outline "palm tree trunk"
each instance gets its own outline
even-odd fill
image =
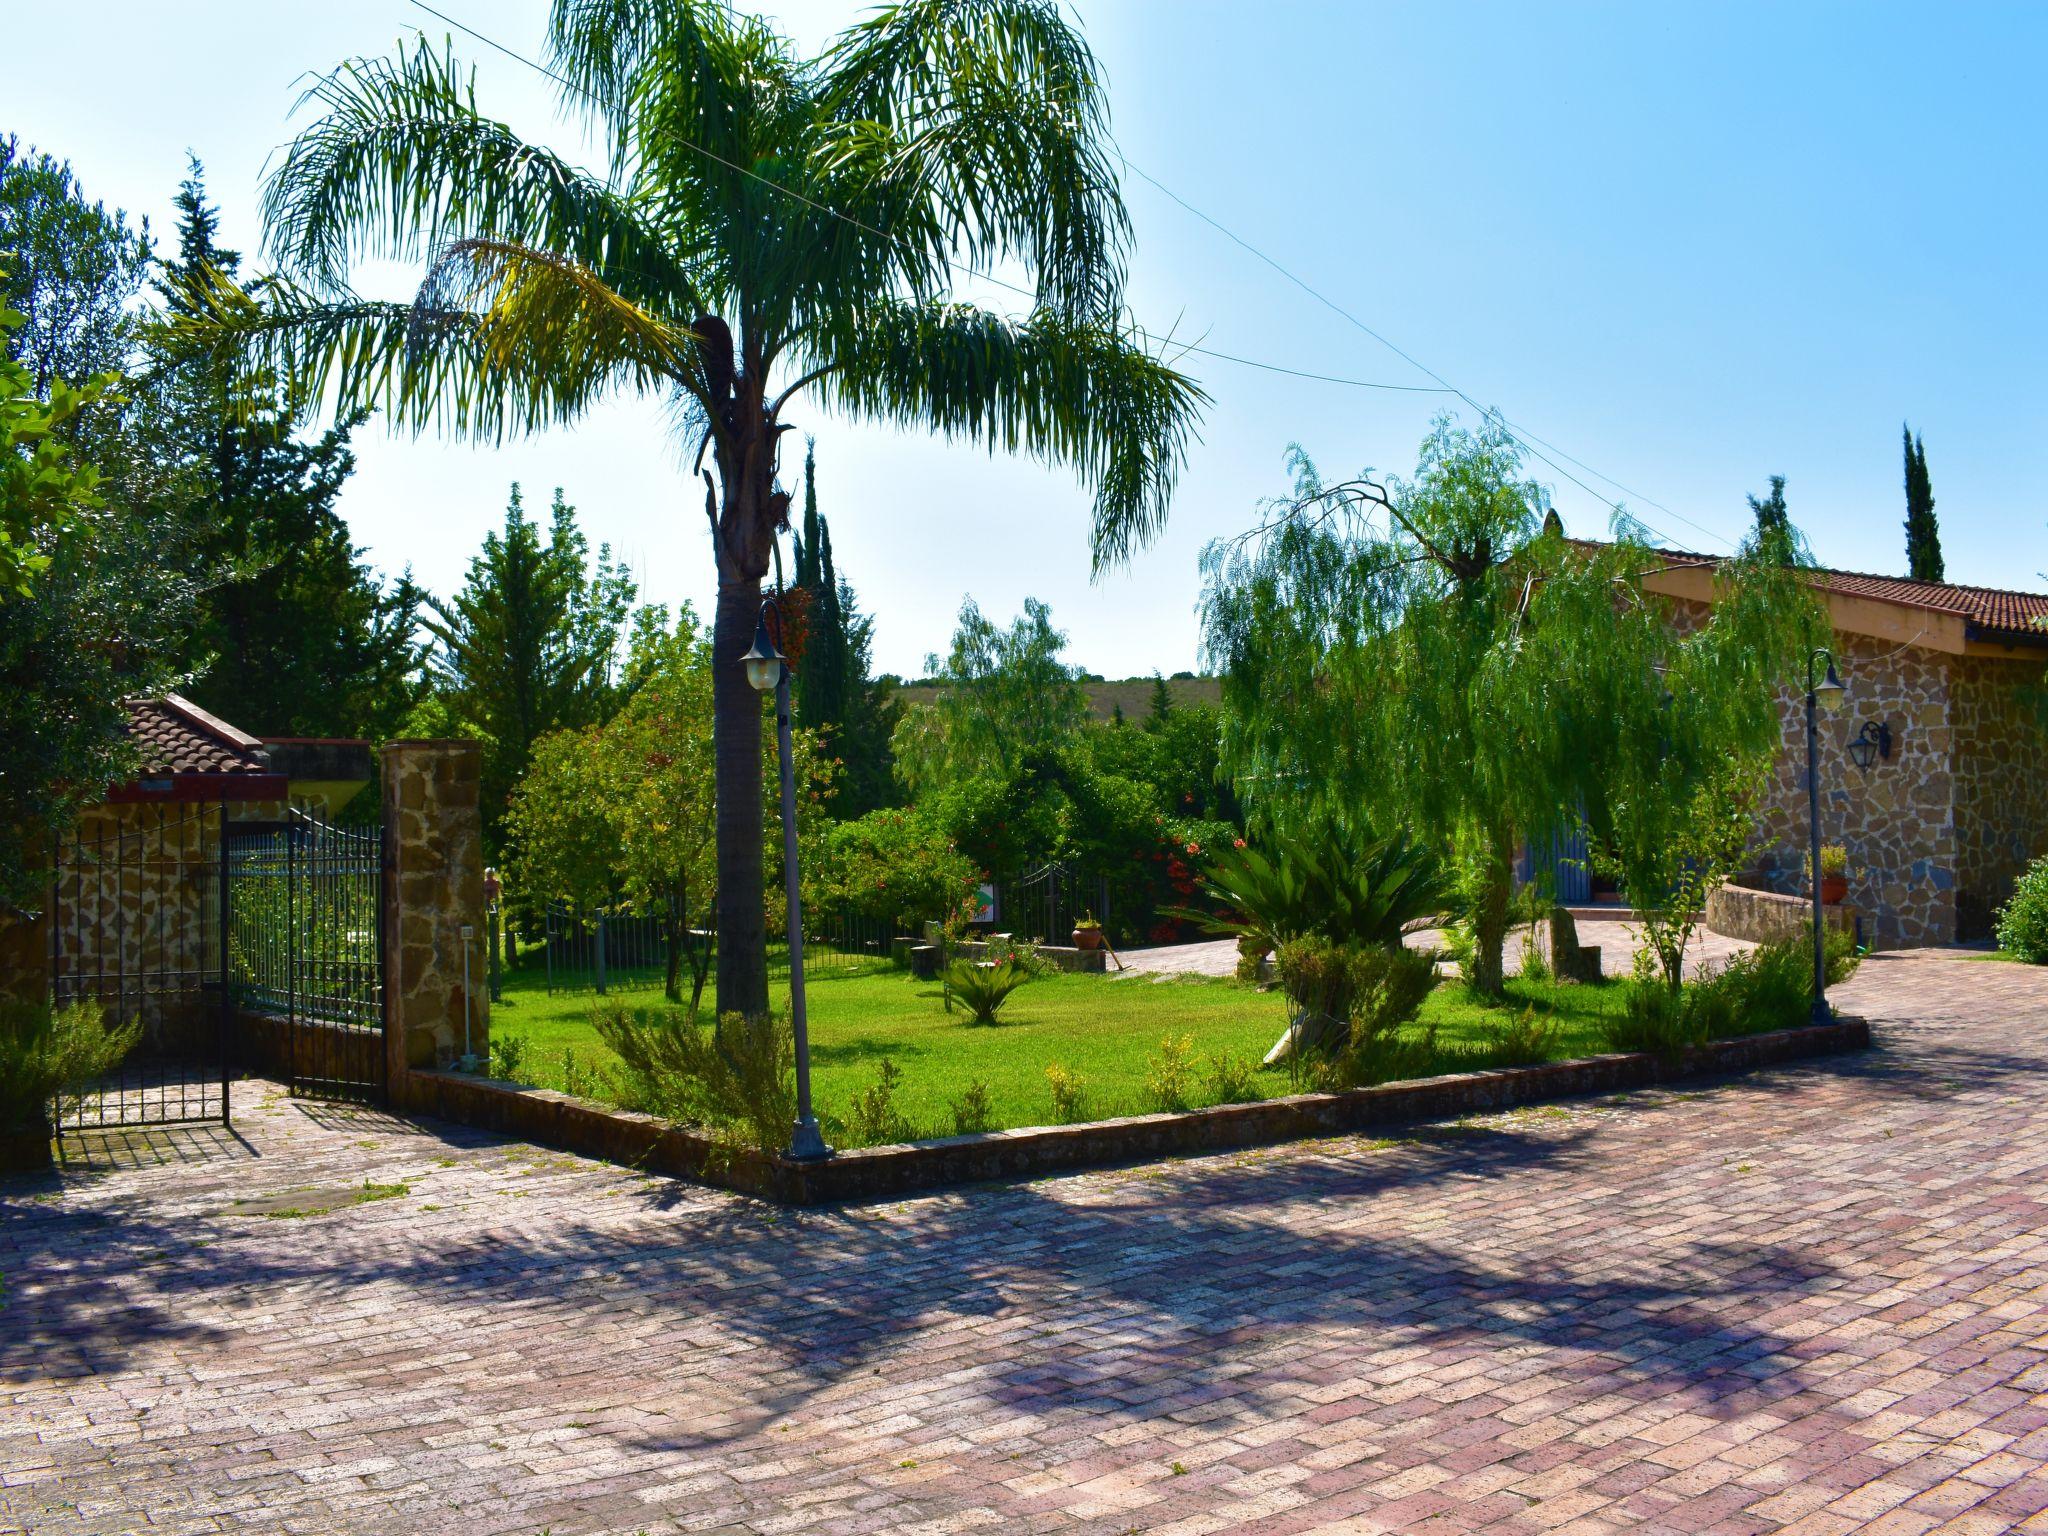
[[[732,579],[721,575],[713,624],[714,734],[717,864],[718,869],[716,1009],[718,1013],[737,1012],[751,1017],[768,1012],[763,844],[762,702],[738,660],[752,645],[762,600],[760,579]]]

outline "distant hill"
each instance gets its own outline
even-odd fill
[[[1142,721],[1149,713],[1154,681],[1150,676],[1114,681],[1088,681],[1083,683],[1093,714],[1099,719],[1110,720],[1120,704],[1126,719],[1134,723]],[[1213,677],[1167,679],[1169,694],[1176,705],[1217,705],[1220,700],[1220,679]],[[903,684],[896,695],[907,703],[932,703],[940,690],[939,685],[919,682]]]

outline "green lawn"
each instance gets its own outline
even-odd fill
[[[998,1025],[973,1026],[962,1011],[946,1012],[939,986],[893,971],[875,975],[821,978],[807,989],[820,1116],[835,1118],[854,1095],[874,1082],[885,1058],[901,1071],[896,1104],[922,1135],[952,1134],[949,1104],[976,1081],[987,1083],[998,1127],[1045,1124],[1054,1118],[1045,1067],[1056,1062],[1084,1080],[1089,1118],[1149,1112],[1148,1070],[1164,1038],[1191,1039],[1196,1072],[1195,1105],[1217,1101],[1206,1081],[1209,1060],[1228,1053],[1258,1062],[1284,1029],[1287,1009],[1281,996],[1228,980],[1197,978],[1153,979],[1054,974],[1014,993]],[[547,995],[539,977],[510,976],[492,1020],[493,1035],[524,1041],[523,1079],[604,1097],[603,1073],[617,1064],[588,1024],[592,995]],[[1510,982],[1511,1009],[1478,1007],[1456,982],[1438,986],[1416,1026],[1436,1025],[1442,1045],[1483,1046],[1502,1023],[1529,1006],[1553,1015],[1558,1029],[1547,1054],[1555,1059],[1599,1051],[1599,1020],[1619,1003],[1619,988],[1552,985]],[[1291,1091],[1285,1069],[1260,1070],[1254,1080],[1255,1097],[1269,1097]],[[659,991],[623,994],[630,1005],[660,1006]]]

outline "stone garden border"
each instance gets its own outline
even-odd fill
[[[1294,1095],[1260,1102],[1061,1126],[1036,1127],[842,1152],[821,1163],[805,1163],[728,1147],[658,1119],[555,1092],[442,1071],[407,1071],[393,1105],[554,1148],[799,1206],[875,1201],[967,1183],[1031,1177],[1316,1138],[1744,1071],[1867,1048],[1872,1038],[1866,1019],[1843,1016],[1832,1023],[1711,1042],[1670,1063],[1648,1053],[1611,1054],[1519,1068],[1456,1074],[1340,1092]]]

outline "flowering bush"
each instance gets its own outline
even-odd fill
[[[831,824],[823,841],[815,871],[815,901],[821,912],[890,921],[911,932],[925,920],[955,921],[965,904],[970,910],[979,875],[975,864],[954,848],[942,830],[929,818],[909,809],[882,809],[852,821]]]

